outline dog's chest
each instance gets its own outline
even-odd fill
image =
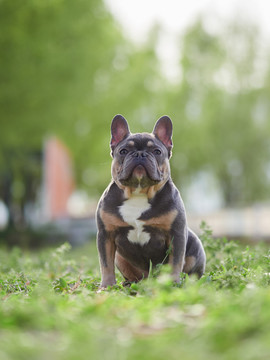
[[[119,208],[120,213],[123,218],[125,222],[135,228],[130,230],[127,236],[129,241],[132,243],[137,243],[141,245],[147,244],[150,239],[150,234],[143,230],[144,221],[140,220],[139,219],[142,214],[143,213],[151,208],[151,206],[148,202],[147,195],[135,195],[130,198],[123,203]]]

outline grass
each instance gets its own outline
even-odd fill
[[[2,248],[0,254],[0,360],[35,359],[65,360],[82,359],[115,359],[120,360],[147,359],[214,359],[245,360],[270,359],[270,255],[269,246],[261,244],[252,247],[242,246],[236,242],[223,239],[213,239],[209,230],[205,226],[202,238],[207,254],[207,266],[206,273],[200,280],[182,275],[181,285],[173,285],[170,279],[168,266],[162,266],[158,269],[159,275],[154,271],[149,279],[125,288],[121,285],[122,277],[117,274],[117,285],[105,291],[98,291],[100,280],[97,254],[94,242],[82,248],[70,249],[69,245],[65,244],[55,249],[43,250],[39,252],[23,252],[18,248],[14,248],[10,251]]]

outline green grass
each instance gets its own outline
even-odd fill
[[[10,251],[1,248],[0,255],[0,360],[33,359],[65,360],[74,359],[138,359],[142,360],[155,359],[214,359],[245,360],[270,358],[270,255],[269,246],[260,244],[254,247],[241,246],[236,242],[223,239],[214,240],[206,227],[202,237],[207,255],[207,265],[206,274],[200,280],[182,275],[182,283],[176,286],[171,283],[168,266],[160,267],[158,277],[154,270],[151,278],[125,288],[121,285],[122,279],[118,273],[117,285],[105,291],[98,291],[100,280],[97,254],[94,242],[82,248],[71,249],[67,243],[56,249],[43,250],[39,252],[22,252],[18,247]]]

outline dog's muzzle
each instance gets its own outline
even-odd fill
[[[122,170],[119,176],[119,182],[126,182],[130,179],[135,178],[141,178],[145,177],[154,183],[159,183],[162,179],[162,175],[158,167],[155,159],[151,155],[144,151],[136,151],[126,158],[123,164]]]

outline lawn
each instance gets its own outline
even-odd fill
[[[35,359],[53,360],[114,359],[120,360],[145,359],[206,359],[253,360],[270,358],[270,256],[269,245],[263,244],[248,246],[224,239],[213,239],[209,230],[205,226],[202,238],[207,254],[207,265],[206,274],[199,280],[183,275],[180,285],[173,285],[170,279],[168,266],[164,266],[141,283],[125,287],[121,286],[122,278],[118,273],[117,285],[105,291],[98,291],[100,278],[97,254],[94,241],[83,247],[71,249],[69,244],[36,252],[23,252],[18,248],[0,250],[0,360]]]

